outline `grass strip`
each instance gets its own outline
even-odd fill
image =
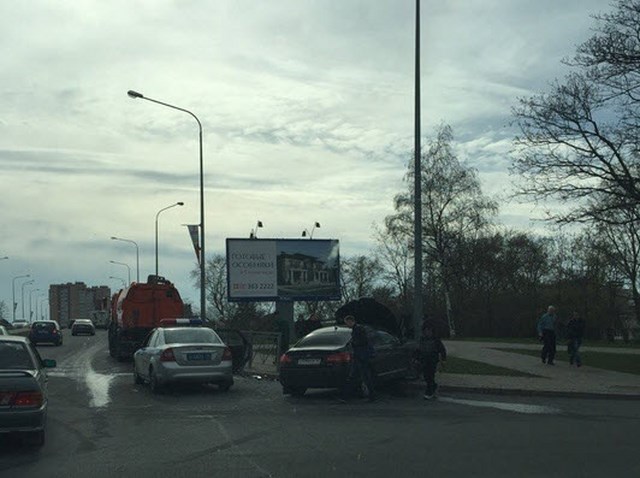
[[[612,371],[635,374],[640,376],[640,356],[629,354],[621,354],[613,352],[580,351],[580,355],[582,360],[582,364],[585,365]],[[517,353],[536,357],[540,358],[540,350],[519,349],[511,348],[493,348],[496,350],[512,353]],[[556,354],[556,361],[560,360],[569,363],[569,358],[567,351],[559,348]]]
[[[449,355],[443,369],[443,373],[459,374],[482,375],[502,376],[523,377],[537,377],[536,375],[530,374],[516,370],[492,365],[482,362],[464,359],[452,356]]]

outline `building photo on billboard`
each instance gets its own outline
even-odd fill
[[[227,239],[227,262],[228,300],[233,301],[324,300],[339,300],[341,296],[339,270],[339,240],[268,239]]]

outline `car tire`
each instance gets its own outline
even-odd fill
[[[74,332],[72,332],[72,336],[76,336],[77,334]]]
[[[140,375],[138,374],[134,365],[133,371],[134,379],[134,384],[139,385],[143,384],[144,382],[144,381]]]
[[[154,370],[151,368],[149,372],[149,383],[150,389],[153,394],[161,394],[163,390],[161,385]]]
[[[229,390],[233,384],[233,381],[225,381],[218,384],[220,390],[224,392],[230,391]]]

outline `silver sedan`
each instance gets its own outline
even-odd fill
[[[164,328],[160,327],[153,330],[147,338],[142,347],[135,352],[133,359],[134,370],[133,371],[135,384],[149,383],[152,393],[158,393],[166,384],[181,382],[204,383],[212,383],[217,384],[221,390],[226,391],[233,385],[232,364],[232,356],[230,350],[213,330],[205,327],[176,327]]]

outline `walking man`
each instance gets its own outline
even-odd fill
[[[539,339],[543,342],[543,347],[541,353],[541,357],[542,363],[547,363],[553,366],[556,352],[556,312],[554,306],[550,305],[548,308],[546,313],[542,315],[537,324],[537,330]]]
[[[426,386],[425,393],[423,398],[427,400],[435,398],[438,386],[435,380],[435,376],[439,361],[445,363],[447,354],[446,349],[440,338],[435,335],[435,329],[431,323],[424,322],[418,350],[419,355],[419,359],[421,363]]]
[[[373,377],[373,373],[371,361],[373,357],[372,346],[369,342],[366,329],[363,325],[356,323],[355,317],[349,315],[344,318],[345,325],[352,329],[351,343],[353,354],[353,358],[345,390],[344,399],[348,398],[353,392],[355,387],[364,384],[368,393],[368,401],[375,401],[377,398],[375,392]]]

